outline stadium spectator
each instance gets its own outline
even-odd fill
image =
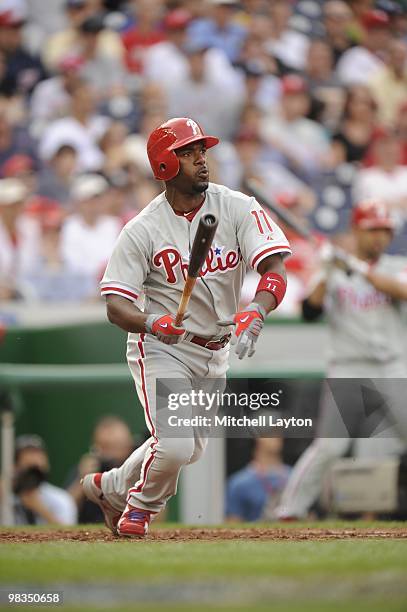
[[[267,148],[257,132],[241,131],[236,138],[236,146],[241,168],[241,182],[243,186],[248,179],[257,179],[265,188],[271,197],[280,200],[293,210],[302,216],[310,214],[315,205],[315,196],[311,189],[292,172],[276,160],[271,159]]]
[[[375,0],[347,0],[348,3],[354,15],[355,21],[355,25],[361,25],[366,14],[371,11],[374,4]]]
[[[20,180],[11,178],[0,180],[0,299],[15,299],[21,297],[20,286],[21,276],[27,271],[33,260],[37,258],[40,238],[40,228],[35,221],[24,214],[24,207],[28,194],[28,190]]]
[[[282,0],[274,0],[270,5],[270,29],[266,43],[266,47],[269,53],[278,60],[283,71],[292,70],[297,70],[301,71],[304,67],[309,43],[309,39],[306,35],[291,28],[289,23],[293,12],[293,3]]]
[[[327,0],[323,6],[323,23],[326,37],[329,41],[333,55],[333,62],[334,67],[345,51],[347,51],[353,44],[351,37],[351,31],[353,19],[353,15],[352,11],[347,3],[341,0]]]
[[[390,22],[387,14],[382,11],[377,10],[373,10],[366,13],[363,17],[363,25],[365,30],[363,34],[363,38],[360,44],[346,51],[342,56],[337,65],[337,76],[344,85],[348,86],[354,84],[366,84],[379,70],[383,68],[391,33],[389,28]]]
[[[95,284],[92,276],[71,267],[63,258],[61,244],[61,232],[66,214],[57,202],[44,198],[36,197],[27,208],[27,213],[33,216],[39,224],[41,229],[39,249],[37,258],[33,258],[26,271],[21,277],[20,286],[26,298],[31,302],[36,301],[49,302],[71,302],[84,301],[90,298],[94,299],[95,291]]]
[[[128,194],[129,182],[127,173],[120,170],[111,176],[109,182],[109,188],[104,198],[105,204],[104,214],[118,218],[123,226],[134,216],[138,213],[135,209],[129,210],[128,205]]]
[[[22,154],[27,155],[35,160],[37,158],[36,149],[36,145],[25,126],[18,122],[12,118],[12,110],[4,103],[4,99],[0,99],[0,168],[4,165],[9,158],[17,154]]]
[[[288,167],[301,176],[311,176],[321,170],[326,155],[329,149],[329,140],[327,134],[320,124],[307,118],[311,103],[306,81],[298,75],[288,75],[282,78],[282,96],[279,108],[274,112],[268,114],[263,121],[262,131],[265,139],[268,144],[282,154]]]
[[[66,18],[64,8],[67,0],[52,0],[52,2],[44,2],[44,0],[28,0],[27,7],[27,15],[23,33],[24,39],[27,47],[29,51],[36,54],[40,53],[45,40],[51,35],[58,31],[62,31],[66,26]],[[20,2],[23,0],[16,0]]]
[[[50,469],[49,457],[42,439],[36,435],[23,435],[16,439],[15,450],[15,470],[14,487],[15,497],[14,516],[16,524],[48,524],[71,525],[77,523],[77,510],[72,496],[63,489],[55,486],[47,481]]]
[[[234,20],[238,2],[235,0],[206,0],[209,7],[209,12],[208,17],[200,19],[194,20],[189,29],[190,35],[192,39],[206,40],[209,45],[222,50],[232,63],[238,59],[242,45],[247,34],[246,28]]]
[[[125,185],[122,192],[125,198],[122,209],[124,212],[124,219],[128,220],[139,212],[155,197],[160,193],[160,185],[152,179],[151,167],[149,163],[146,151],[147,137],[155,127],[163,122],[165,116],[160,111],[146,110],[141,119],[140,130],[138,134],[132,134],[127,137],[123,144],[123,161],[122,170],[125,174]]]
[[[250,24],[253,19],[258,15],[262,16],[268,14],[270,6],[270,2],[267,0],[240,0],[239,4],[241,9],[237,14],[236,18],[240,23],[240,21],[246,24]]]
[[[33,131],[38,139],[49,122],[63,117],[68,113],[70,106],[70,98],[72,89],[79,79],[80,69],[83,64],[83,60],[78,56],[71,55],[62,59],[58,67],[57,74],[38,83],[33,91],[30,102],[30,117],[32,121]]]
[[[124,143],[128,134],[127,126],[122,121],[112,121],[100,139],[98,143],[104,157],[103,172],[106,177],[114,176],[120,169],[123,162],[124,147]]]
[[[407,166],[407,99],[400,107],[396,118],[395,127],[395,132],[399,135],[402,145],[402,158],[401,163]]]
[[[146,113],[155,113],[167,116],[168,112],[168,104],[164,88],[158,83],[147,82],[142,88],[140,92],[140,105],[142,113],[141,112],[140,123],[142,120],[142,116]]]
[[[270,22],[270,16],[266,13],[262,13],[253,15],[249,23],[247,35],[242,45],[239,57],[234,63],[235,66],[239,66],[252,68],[253,67],[258,71],[262,71],[265,73],[277,75],[279,72],[279,66],[277,61],[267,49],[267,41],[271,27]]]
[[[16,94],[17,90],[17,86],[15,76],[8,73],[7,66],[7,59],[4,51],[0,50],[0,96],[7,98],[11,98]]]
[[[405,39],[407,36],[407,7],[405,2],[402,0],[396,3],[392,2],[392,8],[394,9],[391,15],[390,14],[392,25],[392,31],[394,36],[400,37]]]
[[[209,81],[224,84],[228,82],[234,88],[240,85],[240,80],[224,52],[216,47],[210,47],[206,38],[194,37],[190,32],[188,35],[188,25],[192,19],[192,14],[185,10],[177,9],[168,14],[163,23],[166,36],[165,40],[150,47],[145,52],[143,58],[143,75],[147,81],[159,84],[165,90],[179,82],[189,78],[190,70],[188,55],[185,50],[191,40],[195,45],[203,43],[209,48],[205,56],[205,73]],[[165,64],[166,70],[162,69]]]
[[[85,20],[99,12],[98,3],[91,0],[67,0],[65,6],[68,25],[64,30],[56,32],[45,40],[42,50],[42,59],[46,67],[50,70],[55,70],[63,58],[71,54],[77,55],[81,53],[81,44],[82,34],[80,29]],[[105,29],[98,38],[97,44],[99,53],[116,61],[121,62],[124,56],[124,50],[119,34],[109,29]]]
[[[239,129],[236,135],[243,134],[254,134],[263,139],[262,126],[263,128],[262,122],[264,115],[255,103],[248,102],[243,108],[239,120]],[[273,151],[274,158],[281,159],[281,156],[277,153]]]
[[[70,193],[77,163],[77,151],[72,145],[66,144],[62,144],[43,167],[39,173],[38,180],[37,193],[41,196],[57,201],[67,209],[70,204]]]
[[[344,162],[361,162],[367,153],[376,127],[377,117],[377,106],[368,88],[363,85],[355,85],[350,87],[347,93],[342,118],[339,124],[336,132],[332,135],[330,162],[331,167],[335,168],[340,164]]]
[[[378,117],[380,122],[390,127],[394,127],[398,112],[401,105],[407,101],[407,40],[397,39],[392,39],[389,44],[388,64],[376,72],[368,82],[369,87],[378,106]]]
[[[92,435],[91,446],[88,452],[82,456],[78,464],[68,477],[67,489],[74,499],[77,505],[79,514],[79,523],[103,522],[103,516],[99,507],[85,498],[80,481],[86,474],[93,472],[103,472],[121,464],[131,453],[137,445],[126,422],[115,416],[103,416],[96,424]]]
[[[309,88],[312,94],[316,88],[337,88],[341,86],[333,71],[333,55],[331,46],[327,39],[319,38],[312,39],[309,44],[304,73]]]
[[[131,134],[125,139],[124,146],[125,162],[129,165],[128,170],[133,172],[133,177],[134,175],[152,178],[151,167],[148,158],[146,149],[148,137],[155,127],[165,121],[166,114],[162,113],[160,109],[148,108],[146,104],[145,110],[142,115],[138,133]]]
[[[277,105],[280,97],[280,79],[276,76],[267,70],[267,63],[261,60],[257,61],[250,60],[247,54],[245,58],[241,57],[241,64],[239,65],[243,78],[242,86],[243,88],[242,95],[245,99],[246,106],[253,104],[266,114],[272,108]],[[246,42],[245,48],[251,45],[252,39],[248,38]]]
[[[401,165],[403,153],[401,138],[393,131],[384,130],[376,136],[372,148],[372,156],[373,166],[360,169],[355,180],[353,194],[356,201],[367,200],[373,198],[378,198],[386,202],[398,220],[401,226],[407,217],[407,167]]]
[[[49,161],[63,144],[68,144],[75,148],[78,154],[77,170],[82,172],[101,169],[104,161],[103,155],[98,145],[99,140],[105,132],[111,120],[107,117],[97,114],[95,93],[91,86],[85,81],[80,81],[71,89],[71,114],[63,118],[50,123],[44,131],[39,143],[39,151],[43,160]]]
[[[304,77],[307,83],[312,101],[310,116],[329,128],[335,125],[339,118],[342,109],[343,101],[343,90],[340,83],[333,70],[333,54],[332,49],[328,40],[320,38],[316,38],[310,41],[304,73]]]
[[[22,30],[26,17],[26,12],[23,4],[11,5],[9,9],[6,2],[5,5],[0,6],[0,50],[6,63],[6,70],[3,78],[9,85],[9,95],[16,93],[24,95],[28,95],[39,81],[45,77],[45,73],[40,60],[36,57],[31,55],[24,47],[22,36]]]
[[[95,14],[85,19],[80,25],[78,29],[78,40],[75,51],[83,61],[81,69],[81,74],[86,81],[92,86],[97,94],[99,99],[109,98],[113,96],[117,90],[122,90],[125,82],[126,74],[121,57],[116,57],[104,52],[103,45],[99,43],[103,38],[106,29],[103,15],[99,14]]]
[[[190,39],[184,48],[188,56],[189,66],[189,76],[183,80],[176,83],[168,88],[168,116],[183,116],[190,117],[202,124],[209,133],[217,133],[220,138],[231,139],[235,132],[242,103],[240,85],[237,90],[230,87],[230,83],[213,82],[208,76],[206,70],[206,59],[208,51],[208,43],[197,41]]]
[[[102,172],[111,184],[100,206],[120,224],[139,212],[161,187],[152,181],[145,149],[145,135],[171,115],[191,115],[222,138],[221,145],[209,156],[212,178],[238,190],[246,177],[256,176],[273,196],[300,210],[304,220],[335,235],[345,225],[352,194],[365,170],[376,166],[375,137],[383,123],[399,132],[402,154],[399,166],[407,165],[405,48],[407,33],[405,13],[393,3],[369,0],[329,0],[310,8],[307,3],[259,0],[153,1],[55,0],[47,11],[39,0],[2,0],[0,8],[0,177],[20,178],[33,194],[59,202],[70,216],[72,179],[80,172]],[[33,81],[34,89],[19,86],[12,53],[2,45],[27,55],[40,52],[51,78]],[[327,225],[320,220],[326,212],[337,220]],[[53,228],[55,244],[65,233]],[[391,248],[400,249],[400,234]],[[23,159],[32,159],[32,167],[25,166]],[[310,213],[316,199],[321,205]]]
[[[166,39],[150,47],[145,51],[143,59],[143,74],[147,80],[160,83],[167,86],[186,77],[188,73],[188,63],[183,51],[183,47],[186,41],[187,27],[192,18],[191,13],[184,9],[180,8],[172,11],[167,14],[163,22]],[[165,64],[166,69],[162,70]]]
[[[17,154],[10,157],[3,165],[0,170],[0,174],[5,178],[17,178],[24,184],[28,191],[28,193],[35,193],[37,184],[37,173],[35,172],[34,161],[30,156],[22,154]]]
[[[88,174],[77,177],[73,183],[71,191],[71,196],[75,212],[67,218],[62,229],[61,244],[61,252],[64,262],[74,271],[88,275],[93,279],[95,295],[97,291],[99,278],[107,262],[121,228],[120,220],[112,216],[104,214],[104,197],[108,189],[108,183],[102,176],[94,174]]]
[[[226,516],[229,521],[246,521],[269,520],[273,519],[273,511],[279,502],[280,496],[288,480],[290,468],[283,463],[281,456],[283,442],[281,438],[256,438],[253,459],[247,466],[230,477],[227,485]]]
[[[123,33],[122,40],[125,50],[125,63],[129,72],[134,73],[141,73],[143,69],[144,56],[147,50],[152,46],[163,41],[165,37],[161,27],[161,20],[163,16],[163,0],[131,0],[130,5],[131,10],[134,15],[135,21],[133,25]]]

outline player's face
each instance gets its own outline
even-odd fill
[[[357,247],[361,255],[369,259],[375,260],[382,255],[389,245],[392,239],[392,229],[377,228],[375,229],[364,230],[360,229],[356,230]]]
[[[177,176],[170,183],[182,192],[192,194],[203,193],[208,188],[209,180],[209,173],[207,165],[207,160],[206,149],[204,141],[197,141],[175,151],[180,164],[180,170]]]

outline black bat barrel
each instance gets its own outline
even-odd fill
[[[208,254],[210,248],[218,225],[218,221],[215,215],[208,213],[203,215],[200,219],[197,231],[194,240],[191,252],[188,270],[188,276],[195,278],[197,278],[204,262]]]

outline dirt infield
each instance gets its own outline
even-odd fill
[[[167,528],[160,528],[152,529],[145,541],[152,542],[175,541],[208,541],[231,540],[279,541],[283,540],[294,541],[317,541],[363,539],[407,539],[407,527],[383,528],[378,529],[357,527],[342,529],[310,528],[297,528],[293,526],[289,528],[274,527],[266,528],[185,528],[181,529]],[[123,538],[115,537],[104,528],[87,530],[83,529],[41,529],[27,530],[19,528],[15,530],[10,529],[0,529],[0,543],[42,542],[61,541],[106,542],[123,541]]]

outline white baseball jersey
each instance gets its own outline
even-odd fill
[[[145,313],[176,314],[186,277],[190,252],[201,215],[212,212],[218,219],[218,225],[211,249],[193,291],[188,310],[191,315],[185,324],[188,331],[203,337],[222,337],[225,329],[216,325],[217,320],[228,318],[237,311],[241,288],[247,267],[256,270],[261,261],[271,255],[280,253],[284,256],[291,253],[289,244],[283,232],[254,199],[220,185],[209,183],[204,202],[190,221],[192,215],[176,214],[162,192],[136,217],[123,228],[114,249],[101,284],[101,295],[116,294],[137,302],[141,294],[145,295]]]
[[[337,363],[346,363],[353,360],[382,363],[404,359],[405,331],[405,311],[403,303],[393,299],[376,289],[362,276],[358,274],[347,275],[344,271],[335,268],[329,276],[327,287],[326,310],[330,331],[330,361]],[[407,282],[407,257],[385,255],[381,256],[374,268],[376,272]]]

